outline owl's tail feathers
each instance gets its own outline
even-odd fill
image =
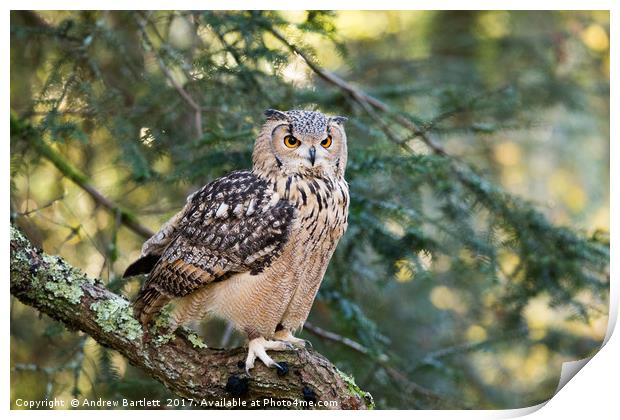
[[[144,256],[143,256],[128,266],[123,275],[123,278],[134,276],[141,274],[148,274],[159,260],[161,256],[159,255],[149,254]]]
[[[156,314],[170,301],[170,297],[156,289],[153,285],[145,285],[136,298],[134,302],[134,314],[143,326],[147,326]]]

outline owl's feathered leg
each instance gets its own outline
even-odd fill
[[[246,373],[249,375],[249,370],[253,368],[256,358],[260,359],[267,367],[275,367],[279,369],[283,369],[266,353],[267,350],[282,351],[290,349],[290,345],[281,341],[267,340],[262,337],[258,337],[250,340],[248,344],[248,355],[245,364]]]
[[[300,348],[308,347],[312,347],[312,344],[307,340],[295,337],[293,335],[288,329],[281,329],[276,331],[274,335],[274,339],[282,342],[289,343],[294,346]]]

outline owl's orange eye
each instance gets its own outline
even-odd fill
[[[331,146],[332,142],[332,136],[330,135],[328,135],[328,137],[324,139],[321,143],[321,146],[327,149],[328,148]]]
[[[301,142],[297,139],[294,137],[290,135],[288,135],[284,137],[284,144],[289,148],[296,148],[300,146]]]

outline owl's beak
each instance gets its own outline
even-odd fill
[[[314,166],[316,154],[316,150],[315,146],[312,146],[309,150],[309,159],[312,165],[313,166]]]

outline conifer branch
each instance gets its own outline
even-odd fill
[[[19,137],[26,141],[43,157],[53,164],[63,175],[85,191],[95,202],[108,210],[113,214],[117,214],[120,218],[120,222],[135,233],[144,238],[149,238],[155,233],[147,227],[141,224],[133,213],[115,203],[96,189],[91,183],[87,175],[76,167],[42,139],[38,137],[38,135],[33,128],[27,124],[23,126],[22,122],[11,116],[11,135]]]
[[[146,28],[146,23],[144,19],[137,14],[136,20],[141,34],[144,41],[154,54],[159,67],[166,78],[185,102],[194,110],[194,121],[196,133],[198,138],[202,138],[203,134],[202,123],[202,108],[196,101],[183,87],[174,77],[171,71],[157,51],[149,37]]]
[[[349,338],[316,326],[307,322],[304,325],[304,330],[316,336],[326,340],[341,344],[365,356],[372,358],[387,374],[394,382],[403,387],[408,391],[407,393],[423,397],[437,402],[441,400],[445,400],[445,397],[441,396],[434,392],[409,380],[406,375],[389,365],[390,359],[385,355],[376,356],[371,354],[370,350],[359,343]]]
[[[376,121],[380,121],[380,117],[373,111],[377,110],[389,114],[402,126],[410,130],[414,137],[418,137],[435,153],[442,156],[449,156],[444,148],[438,144],[423,130],[418,127],[417,124],[401,114],[395,113],[387,104],[358,88],[336,75],[324,69],[316,63],[301,49],[291,42],[275,28],[269,26],[265,29],[281,42],[293,53],[301,57],[311,70],[313,70],[319,77],[348,94],[354,100]],[[396,141],[400,146],[407,147],[402,141]],[[388,126],[384,123],[380,123],[383,127]],[[392,136],[388,136],[393,140]]]
[[[341,344],[355,351],[364,355],[369,355],[369,350],[361,344],[347,337],[342,336],[331,331],[326,330],[320,327],[314,325],[308,322],[307,321],[304,325],[303,329],[309,332],[318,337]]]

